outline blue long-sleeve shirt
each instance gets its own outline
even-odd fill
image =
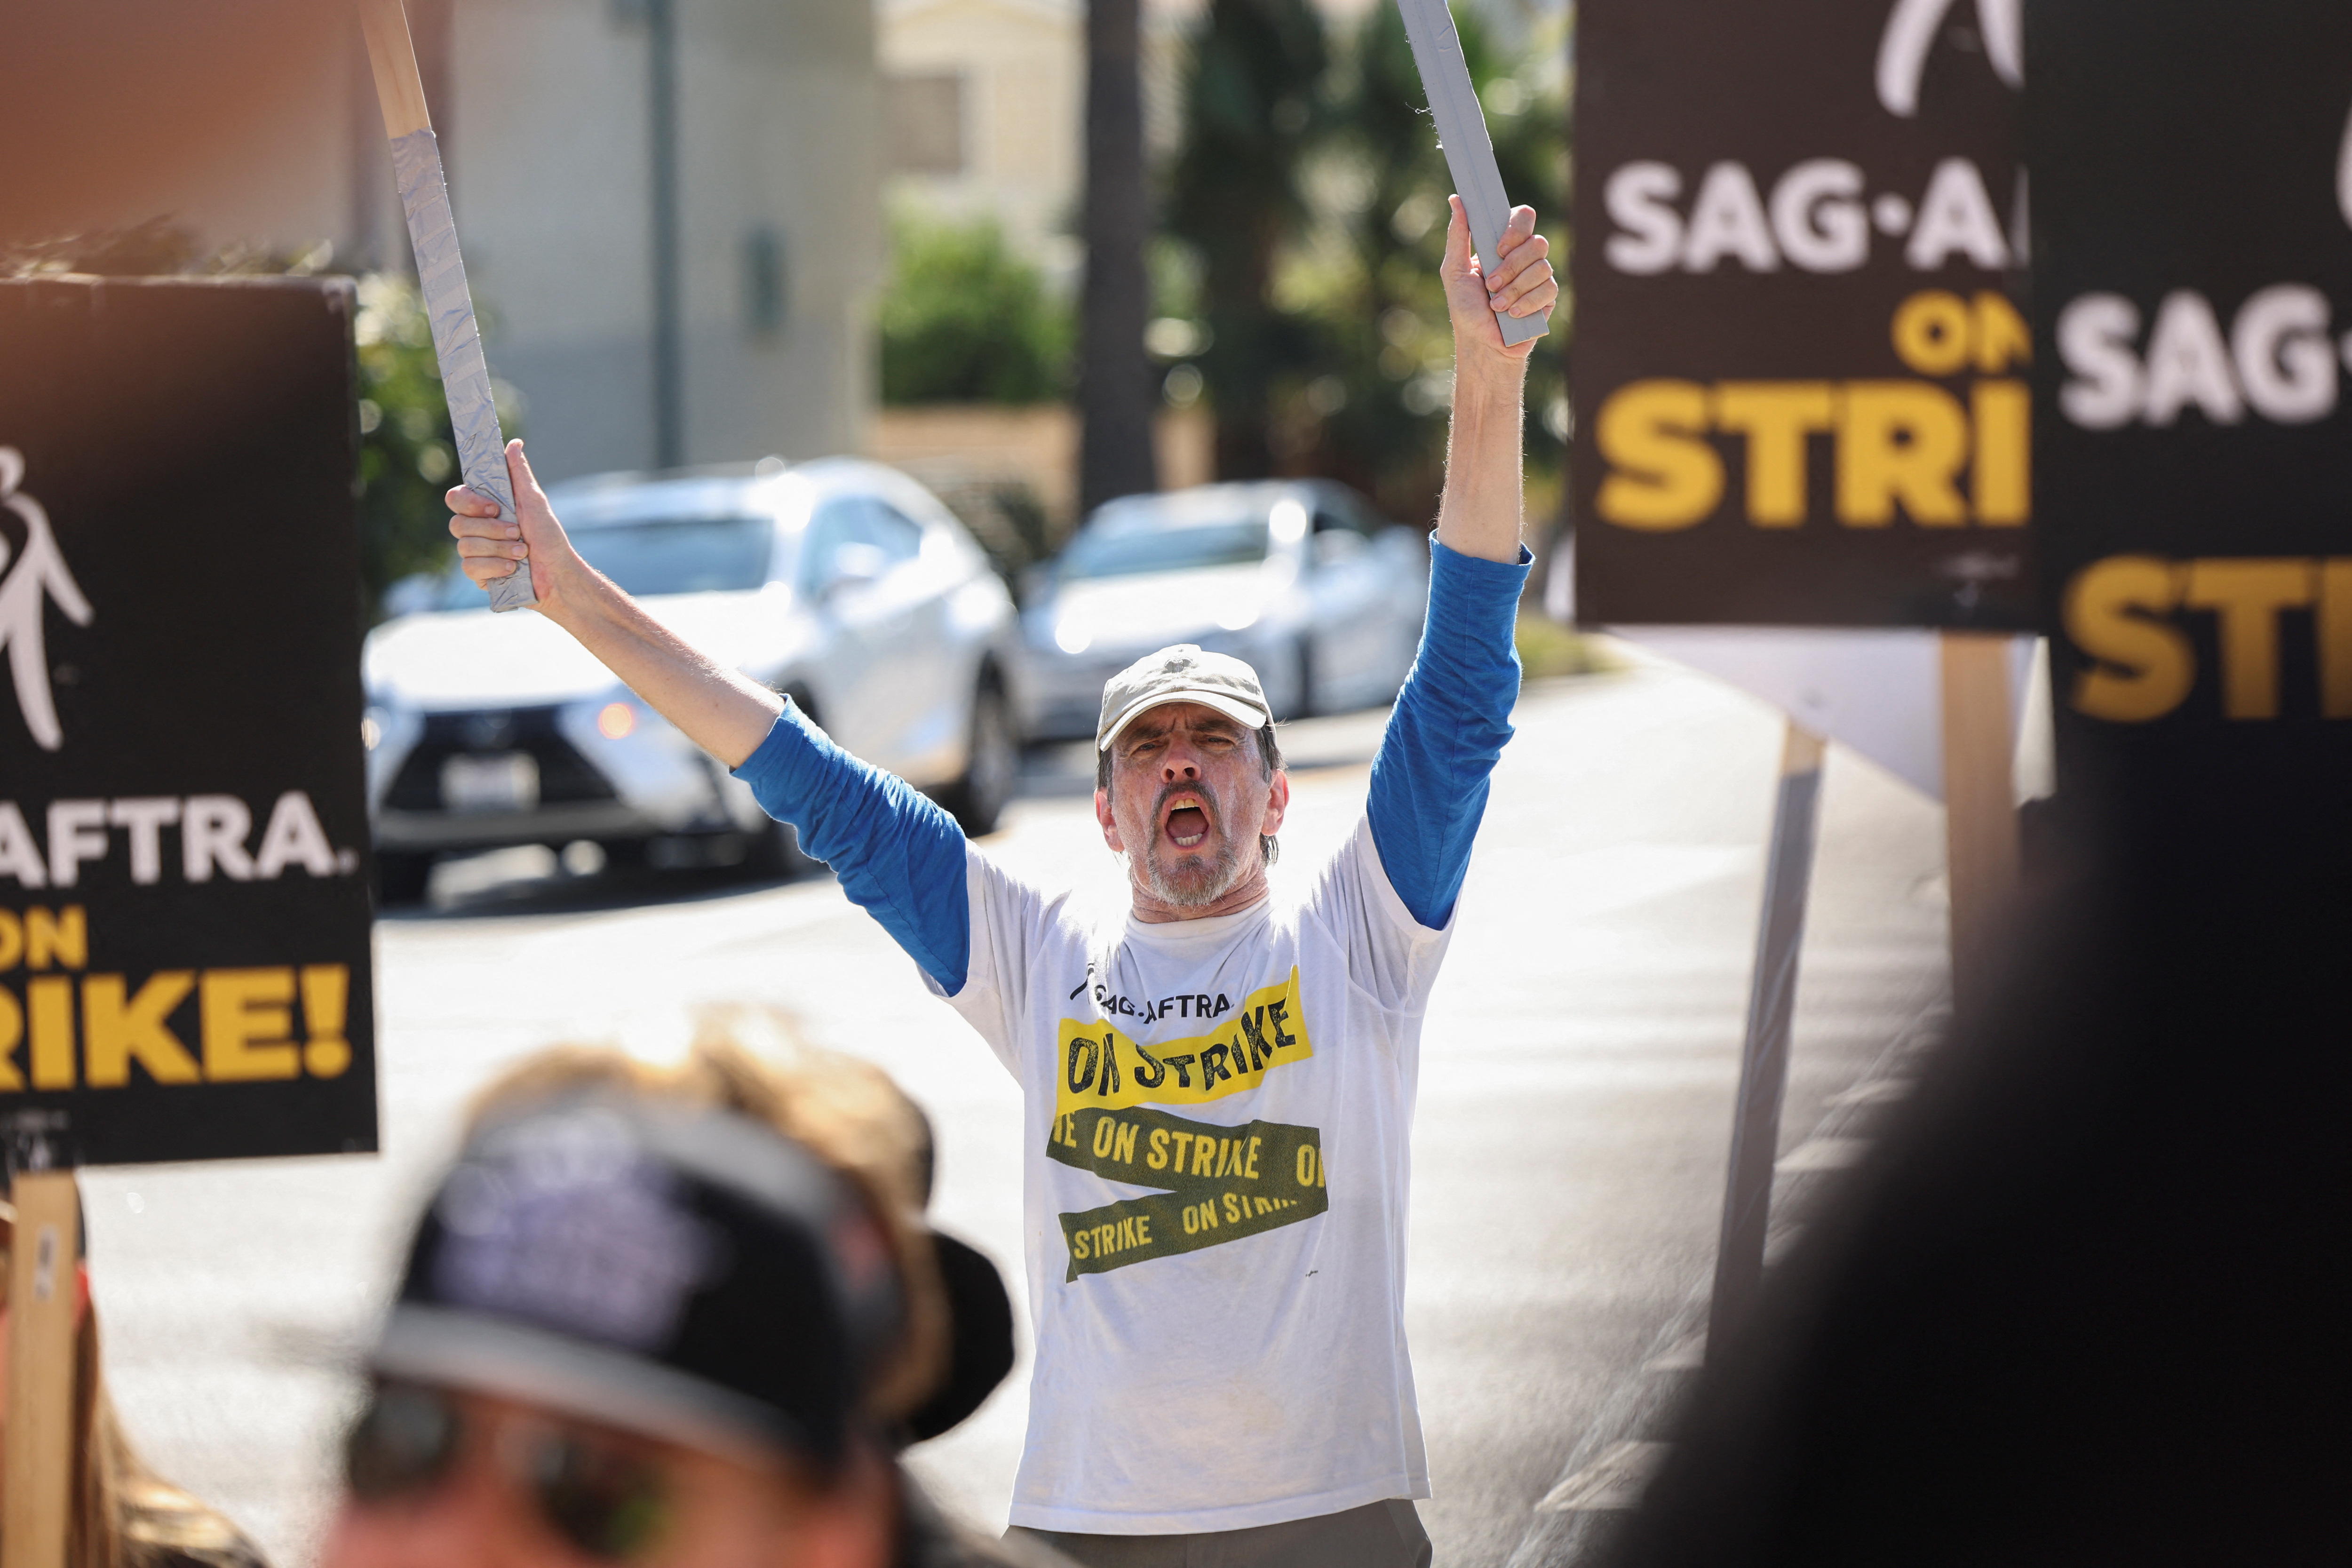
[[[1532,557],[1509,565],[1463,555],[1433,540],[1429,610],[1422,643],[1372,763],[1367,813],[1383,868],[1408,910],[1425,928],[1441,929],[1452,918],[1502,745],[1508,740],[1520,673],[1512,637],[1517,605]],[[795,824],[803,849],[831,865],[848,897],[873,915],[948,996],[963,989],[970,962],[971,935],[964,837],[950,814],[902,780],[843,752],[789,701],[760,748],[736,770],[772,817]]]

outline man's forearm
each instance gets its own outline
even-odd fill
[[[563,627],[651,707],[731,769],[740,766],[760,747],[782,710],[782,699],[742,674],[717,664],[662,626],[612,583],[573,556],[556,571],[557,592],[542,595],[539,611]]]
[[[1458,353],[1444,481],[1437,525],[1438,541],[1461,554],[1508,564],[1519,560],[1523,501],[1522,462],[1524,362],[1473,350]]]
[[[508,443],[506,458],[516,505],[514,517],[503,515],[497,502],[460,484],[445,496],[452,513],[450,525],[464,572],[484,588],[514,570],[530,572],[538,613],[566,630],[635,692],[699,745],[734,769],[757,751],[782,710],[781,699],[740,673],[719,666],[679,639],[580,557],[556,518],[518,439]]]

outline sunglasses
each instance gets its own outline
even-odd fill
[[[421,1496],[444,1483],[467,1448],[486,1443],[500,1469],[520,1485],[548,1528],[587,1556],[616,1563],[638,1561],[656,1544],[672,1519],[674,1500],[661,1466],[604,1438],[571,1426],[469,1414],[457,1400],[429,1387],[382,1384],[346,1439],[345,1479],[353,1498],[373,1505]]]

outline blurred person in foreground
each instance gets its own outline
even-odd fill
[[[130,1446],[102,1379],[99,1327],[90,1292],[87,1260],[77,1265],[73,1393],[73,1459],[69,1472],[67,1568],[263,1568],[258,1550],[222,1516],[193,1495],[156,1477]],[[9,1269],[15,1240],[15,1209],[0,1199],[0,1455],[5,1453],[10,1359]],[[0,1506],[5,1503],[5,1480],[0,1479]]]
[[[1514,209],[1490,277],[1479,269],[1456,199],[1442,268],[1456,351],[1447,471],[1435,530],[1426,633],[1371,770],[1366,820],[1333,858],[1274,889],[1267,877],[1290,793],[1259,677],[1240,660],[1183,645],[1144,657],[1108,682],[1098,728],[1096,820],[1129,874],[1125,909],[1085,910],[1066,892],[1027,887],[967,844],[950,816],[902,783],[845,754],[787,701],[699,656],[579,559],[516,446],[510,446],[519,525],[462,487],[448,495],[464,568],[479,583],[529,569],[542,615],[567,629],[652,706],[734,770],[915,959],[927,984],[975,1027],[1024,1089],[1028,1271],[1036,1343],[1028,1435],[1010,1517],[1085,1563],[1181,1563],[1195,1548],[1232,1564],[1426,1563],[1431,1548],[1411,1502],[1430,1489],[1402,1321],[1409,1152],[1420,1030],[1519,683],[1512,635],[1529,557],[1520,543],[1522,389],[1531,342],[1505,346],[1495,316],[1547,313],[1559,293],[1531,209]]]
[[[1672,1426],[1667,1460],[1612,1550],[1579,1556],[1614,1568],[1843,1568],[1846,1565],[2314,1564],[2352,1563],[2352,1357],[2345,1340],[2352,1312],[2352,1061],[2346,1027],[2352,905],[2308,818],[2247,810],[2240,822],[2126,842],[2011,913],[2009,973],[1993,1003],[1932,1058],[1908,1103],[1774,1274],[1747,1331],[1710,1352],[1694,1399]]]
[[[322,1554],[326,1566],[614,1563],[676,1568],[945,1568],[1054,1561],[973,1536],[945,1522],[894,1460],[897,1448],[939,1396],[951,1331],[930,1236],[919,1220],[919,1130],[909,1106],[877,1068],[814,1051],[779,1066],[707,1037],[675,1068],[656,1068],[614,1050],[562,1048],[528,1061],[484,1093],[457,1157],[420,1220],[399,1294],[371,1357],[373,1395],[346,1442],[346,1497]]]

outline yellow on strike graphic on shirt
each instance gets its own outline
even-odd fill
[[[1195,1121],[1145,1107],[1146,1102],[1199,1104],[1260,1086],[1272,1068],[1311,1056],[1294,966],[1285,982],[1249,994],[1228,1023],[1207,1035],[1146,1047],[1102,1020],[1063,1019],[1060,1026],[1061,1080],[1047,1157],[1119,1183],[1167,1190],[1059,1216],[1069,1260],[1065,1280],[1241,1239],[1326,1213],[1328,1198],[1318,1129],[1255,1120],[1237,1128]]]
[[[1261,1086],[1269,1068],[1313,1055],[1303,1016],[1296,965],[1284,982],[1248,994],[1228,1021],[1206,1035],[1145,1047],[1100,1018],[1060,1020],[1057,1119],[1085,1109],[1123,1109],[1144,1104],[1201,1104]]]

